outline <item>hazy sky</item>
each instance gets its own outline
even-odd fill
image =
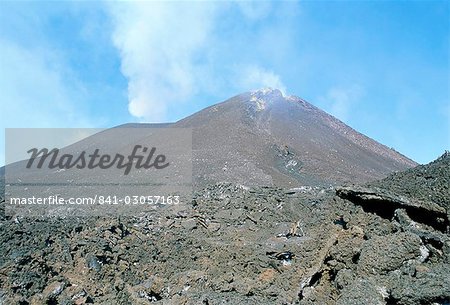
[[[174,121],[242,92],[262,87],[276,87],[289,94],[299,96],[330,113],[359,131],[421,163],[428,163],[450,148],[449,49],[450,23],[450,1],[383,1],[229,2],[10,2],[0,1],[0,71],[1,127],[109,127],[128,122],[155,122]],[[4,163],[4,151],[0,155],[0,164]],[[3,132],[0,141],[3,146],[5,136]]]

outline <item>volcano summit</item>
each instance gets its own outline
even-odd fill
[[[385,177],[391,172],[403,170],[417,165],[414,161],[354,130],[337,119],[298,97],[283,95],[280,90],[267,88],[241,94],[221,103],[209,107],[175,123],[168,125],[173,128],[193,128],[193,156],[194,184],[201,187],[213,182],[231,182],[249,185],[266,185],[291,186],[299,184],[306,185],[322,185],[365,182]],[[120,127],[138,127],[143,125],[137,124],[128,124]]]

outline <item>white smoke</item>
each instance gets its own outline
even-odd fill
[[[177,104],[190,99],[201,92],[211,93],[225,87],[243,91],[266,86],[276,87],[285,90],[279,76],[263,68],[256,66],[241,67],[240,71],[229,70],[229,75],[223,75],[223,69],[217,69],[215,60],[220,54],[211,55],[214,50],[214,44],[222,36],[217,28],[220,23],[221,14],[234,6],[236,10],[236,4],[212,2],[114,2],[107,5],[113,21],[113,43],[119,52],[121,60],[121,71],[128,80],[128,109],[132,115],[143,120],[157,122],[166,120],[169,111]],[[268,8],[256,9],[258,5],[246,4],[237,5],[243,17],[252,20],[266,17]],[[233,42],[233,37],[228,38]]]
[[[240,80],[239,81],[239,85],[244,88],[257,89],[264,87],[267,87],[279,89],[285,96],[286,94],[286,87],[281,80],[279,75],[276,74],[271,71],[265,69],[257,66],[249,66],[235,72],[242,77],[236,79]]]
[[[135,2],[119,3],[110,4],[110,9],[114,22],[114,28],[113,41],[120,53],[122,73],[128,78],[129,83],[128,87],[129,111],[134,116],[153,121],[160,121],[165,119],[168,104],[176,101],[185,99],[196,92],[196,80],[199,76],[200,67],[196,64],[195,57],[199,51],[207,47],[208,37],[212,28],[214,17],[216,13],[215,6],[206,4],[176,2]]]

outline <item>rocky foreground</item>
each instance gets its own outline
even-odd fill
[[[124,218],[109,218],[31,219],[0,216],[0,304],[309,304],[450,304],[450,236],[449,227],[450,205],[450,154],[446,153],[433,163],[395,174],[369,185],[334,188],[302,187],[288,189],[224,184],[212,185],[197,193],[189,205],[169,206],[156,206],[151,213]]]

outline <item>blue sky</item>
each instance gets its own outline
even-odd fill
[[[277,87],[290,94],[299,96],[330,113],[357,130],[421,163],[430,162],[450,147],[449,47],[450,27],[450,1],[394,1],[218,2],[10,2],[0,1],[0,57],[1,127],[109,127],[128,122],[155,122],[174,121],[242,92],[262,87]],[[0,164],[4,164],[4,151],[0,155]],[[4,143],[3,132],[0,141]]]

